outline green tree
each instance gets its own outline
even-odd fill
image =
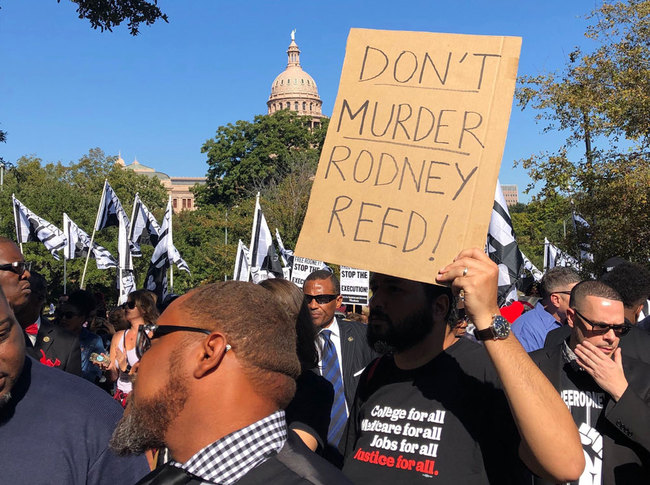
[[[158,18],[168,23],[168,17],[160,9],[157,5],[157,0],[150,1],[142,0],[70,0],[77,5],[77,12],[80,19],[88,19],[93,29],[107,30],[112,32],[112,28],[120,25],[124,20],[128,20],[128,25],[131,35],[136,36],[139,32],[139,24],[144,23],[151,26]],[[59,4],[61,0],[56,0]]]
[[[43,164],[42,160],[35,157],[21,157],[14,168],[7,171],[4,188],[0,195],[0,233],[15,239],[15,228],[11,200],[12,193],[33,212],[60,228],[64,211],[88,234],[92,234],[104,180],[108,180],[118,196],[129,216],[135,194],[139,192],[142,199],[160,220],[167,200],[166,191],[157,179],[139,175],[132,171],[123,169],[115,163],[116,157],[106,157],[100,149],[93,149],[76,163],[66,167],[61,162]],[[53,296],[61,295],[63,288],[64,270],[63,261],[56,261],[39,241],[23,244],[25,258],[33,262],[33,267],[47,278]],[[116,301],[115,270],[97,270],[94,261],[89,261],[87,277],[88,286],[104,293],[108,302]],[[95,241],[106,248],[117,258],[117,228],[105,228],[95,235]],[[85,263],[81,258],[66,262],[68,288],[78,288]],[[134,258],[134,264],[140,287],[146,273],[153,248],[143,247],[143,258]]]
[[[533,180],[529,190],[538,183],[543,184],[536,199],[542,204],[557,194],[569,197],[575,205],[552,206],[554,220],[570,217],[572,208],[590,223],[589,240],[577,241],[574,235],[565,241],[565,249],[577,255],[578,243],[590,243],[595,262],[586,264],[586,270],[597,272],[607,258],[616,255],[646,264],[650,257],[650,246],[642,243],[650,239],[650,213],[646,210],[650,187],[650,155],[649,151],[650,127],[647,121],[650,116],[650,1],[630,0],[626,2],[605,3],[590,15],[591,23],[585,35],[597,44],[594,49],[586,53],[577,48],[570,55],[568,64],[563,72],[522,77],[516,95],[520,106],[538,109],[537,118],[545,124],[544,131],[559,130],[567,134],[565,142],[554,151],[538,154],[521,161]]]
[[[207,154],[208,171],[206,185],[197,191],[198,204],[222,204],[231,205],[242,199],[249,197],[274,182],[279,183],[291,170],[292,153],[301,152],[319,154],[324,140],[327,120],[321,128],[310,131],[310,117],[302,117],[288,110],[283,110],[270,115],[259,115],[251,122],[241,120],[218,128],[215,138],[206,141],[202,148],[202,152]]]

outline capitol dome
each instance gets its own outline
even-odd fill
[[[295,41],[295,31],[293,31],[290,44],[287,51],[288,59],[287,68],[274,79],[271,88],[271,94],[267,102],[268,115],[285,108],[304,116],[311,116],[317,123],[323,116],[321,110],[322,104],[315,81],[308,73],[303,70],[300,64],[300,51]]]

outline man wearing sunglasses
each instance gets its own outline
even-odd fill
[[[296,325],[266,289],[250,283],[228,281],[199,287],[175,300],[162,314],[155,325],[140,326],[135,350],[140,357],[138,374],[126,410],[111,439],[111,447],[121,454],[140,454],[151,448],[168,447],[172,460],[141,480],[139,484],[237,483],[242,484],[310,483],[329,484],[348,483],[339,471],[309,450],[295,433],[287,429],[283,410],[293,397],[300,366],[296,352]]]
[[[558,390],[569,409],[580,432],[586,463],[582,478],[590,483],[615,484],[650,483],[650,365],[621,355],[620,342],[629,337],[630,325],[625,319],[623,300],[613,288],[601,281],[583,281],[573,288],[567,313],[567,322],[571,330],[570,336],[559,345],[532,352],[531,357]]]
[[[331,272],[324,270],[316,270],[305,279],[303,290],[312,321],[318,330],[316,345],[319,356],[319,368],[323,376],[332,383],[335,393],[328,432],[328,443],[324,454],[327,459],[338,466],[342,466],[342,456],[338,450],[338,446],[345,427],[361,373],[370,361],[379,355],[368,346],[366,335],[366,326],[359,322],[340,319],[335,316],[336,309],[343,303],[338,278]]]

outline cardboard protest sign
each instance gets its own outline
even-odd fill
[[[317,270],[324,268],[324,263],[320,261],[294,256],[291,274],[291,281],[302,289],[304,282],[308,275]]]
[[[339,264],[359,267],[420,281],[433,282],[438,269],[449,263],[463,247],[484,247],[511,108],[521,42],[521,38],[352,29],[349,36],[339,90],[311,194],[307,213],[296,248],[296,254]]]
[[[343,298],[342,303],[347,304],[368,305],[369,281],[369,271],[352,268],[345,266],[340,266],[340,290]]]

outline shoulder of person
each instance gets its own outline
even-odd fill
[[[32,359],[31,364],[31,378],[30,391],[39,394],[39,399],[51,410],[60,410],[60,416],[64,419],[73,419],[78,422],[91,421],[113,426],[121,416],[123,411],[120,405],[107,393],[95,385],[80,377],[43,365]]]

